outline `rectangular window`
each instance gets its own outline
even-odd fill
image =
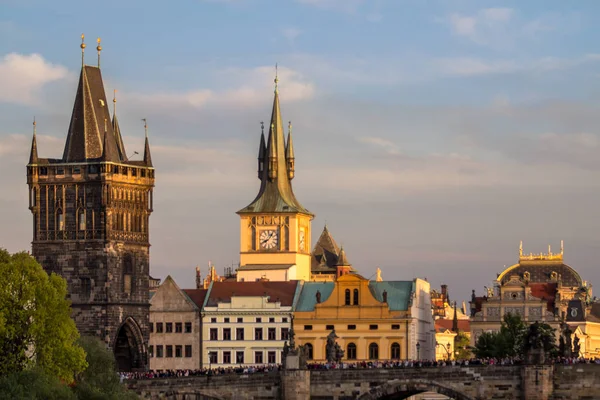
[[[356,325],[348,325],[347,328],[349,330],[356,330]]]
[[[274,351],[269,351],[268,354],[268,363],[271,364],[275,364],[276,362],[276,352]]]
[[[64,168],[57,168],[56,173],[58,175],[64,175],[65,171],[64,173]]]
[[[334,325],[326,325],[326,330],[330,331],[333,330],[334,330]]]
[[[311,330],[313,329],[312,325],[304,325],[304,330]]]
[[[166,357],[168,358],[172,358],[173,356],[173,346],[171,345],[166,345]]]
[[[242,317],[238,317],[237,320],[238,323],[243,323],[243,318]]]
[[[282,322],[287,323],[288,322],[288,318],[287,317],[283,317],[282,320]]]
[[[213,351],[212,351],[210,352],[209,353],[209,363],[213,364],[217,364],[217,352]]]
[[[176,323],[175,326],[175,332],[178,333],[182,333],[183,329],[182,323]]]
[[[281,328],[281,340],[289,340],[289,328],[285,327],[287,328]]]
[[[276,340],[276,328],[268,328],[268,340]]]
[[[163,346],[161,345],[157,345],[156,348],[156,357],[158,358],[162,358],[163,356]]]
[[[254,358],[254,363],[257,364],[262,364],[263,362],[263,352],[261,351],[255,351]]]
[[[229,328],[224,328],[223,331],[223,340],[227,340],[227,341],[231,340],[231,329]]]
[[[73,170],[73,174],[80,174],[81,172],[81,168],[79,167],[74,167]]]
[[[236,354],[236,363],[239,364],[243,364],[244,362],[244,352],[242,351],[237,351]]]
[[[254,340],[263,340],[263,329],[261,328],[255,328],[255,335]]]
[[[132,284],[131,278],[132,278],[130,274],[124,274],[123,278],[124,278],[123,284],[124,286],[124,292],[128,294],[132,293],[131,292],[131,288]]]
[[[191,333],[192,331],[192,323],[190,322],[186,322],[185,325],[185,333]]]
[[[182,351],[183,350],[181,345],[176,345],[175,348],[175,357],[180,358],[183,356]]]
[[[262,318],[258,317],[257,316],[256,321],[257,323],[261,323],[262,322]]]
[[[78,214],[79,222],[79,230],[81,231],[85,231],[86,229],[86,224],[85,213],[82,211],[81,210]]]
[[[217,318],[213,317],[212,319],[211,317],[211,323],[216,323],[217,322]]]
[[[223,354],[223,364],[231,364],[231,352],[229,351],[224,351]]]
[[[150,345],[148,349],[149,356],[151,359],[154,355],[154,346],[152,345]]]
[[[156,333],[163,333],[163,323],[161,322],[157,322],[156,325]]]
[[[210,328],[210,340],[216,341],[217,339],[218,341],[218,329],[216,328]]]
[[[378,325],[369,325],[369,329],[372,330],[376,330],[378,329]]]
[[[272,323],[276,322],[275,321],[275,318],[271,317],[270,319],[269,317],[269,322]]]
[[[400,329],[400,325],[398,324],[392,324],[391,327],[392,330],[398,330]]]
[[[173,331],[173,324],[171,322],[167,322],[165,325],[166,330],[165,328],[166,333],[172,333]]]
[[[62,213],[62,211],[59,211],[58,218],[58,229],[59,231],[63,231],[65,229],[64,222],[64,216]]]
[[[89,299],[91,295],[91,279],[87,277],[82,277],[81,280],[82,293],[84,300],[89,300]]]
[[[154,331],[154,325],[151,321],[149,324],[149,329],[150,333],[153,333]]]
[[[236,340],[244,340],[244,328],[236,328]]]
[[[228,317],[224,318],[224,323],[229,323],[230,322],[230,318],[226,318]]]
[[[192,357],[192,345],[185,345],[185,357],[188,358]]]

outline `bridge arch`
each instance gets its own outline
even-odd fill
[[[438,393],[457,400],[475,400],[471,397],[458,391],[450,386],[433,381],[422,379],[397,379],[385,383],[379,386],[373,388],[368,392],[361,395],[358,399],[363,400],[403,399],[416,394],[430,391]]]

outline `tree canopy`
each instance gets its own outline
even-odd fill
[[[27,370],[35,366],[67,383],[73,382],[75,375],[87,367],[84,350],[77,343],[79,336],[75,323],[70,317],[70,304],[66,297],[67,293],[66,280],[55,274],[48,275],[32,256],[24,252],[12,254],[0,248],[0,375]]]

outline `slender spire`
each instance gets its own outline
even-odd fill
[[[272,121],[268,141],[268,161],[269,163],[268,168],[269,172],[268,177],[271,181],[277,178],[278,169],[277,156],[277,146],[275,140],[275,126]]]
[[[336,265],[339,266],[349,266],[351,265],[348,261],[346,254],[342,246],[340,249],[337,262]]]
[[[286,153],[287,171],[288,177],[291,181],[294,177],[295,171],[295,161],[293,145],[292,136],[292,125],[290,120],[288,126],[288,135],[286,145]]]
[[[84,65],[84,53],[86,46],[85,41],[84,43],[85,37],[85,36],[82,32],[81,37],[81,42],[80,49],[81,47],[82,68]]]
[[[99,36],[97,39],[97,45],[96,50],[97,48],[98,62],[98,68],[100,68],[100,54],[102,50],[101,43],[101,39]]]
[[[141,120],[144,122],[145,134],[145,139],[144,156],[143,160],[146,165],[146,166],[151,167],[153,166],[151,156],[149,143],[148,136],[148,127],[146,118],[145,118]]]
[[[113,99],[113,114],[112,125],[114,136],[119,154],[121,160],[127,160],[127,155],[124,146],[116,112],[116,94],[117,90],[114,88]]]
[[[264,169],[265,160],[266,154],[266,147],[264,133],[264,122],[261,121],[261,137],[259,146],[258,163],[258,177],[261,181],[262,180]]]
[[[278,65],[276,62],[275,68],[274,89],[275,94],[278,94],[278,81],[279,83],[278,74]]]
[[[455,300],[454,303],[454,314],[453,318],[452,331],[458,333],[458,321],[457,308],[457,304]]]
[[[37,143],[36,134],[36,121],[34,116],[33,123],[33,135],[31,149],[30,155],[29,164],[36,164],[38,161]]]
[[[107,118],[104,118],[104,134],[103,151],[102,160],[105,161],[113,161],[111,160],[110,159],[110,143],[109,145],[110,136],[108,133],[108,122]]]

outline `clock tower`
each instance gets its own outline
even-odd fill
[[[273,107],[267,140],[265,142],[264,125],[261,134],[258,156],[258,177],[261,183],[257,197],[248,205],[236,213],[240,216],[240,265],[237,275],[238,281],[255,281],[261,279],[276,281],[302,280],[309,281],[311,274],[311,257],[310,253],[311,233],[311,221],[315,216],[302,206],[293,193],[291,182],[294,177],[295,161],[290,122],[288,129],[287,141],[285,141],[279,101],[278,80],[276,76]]]

